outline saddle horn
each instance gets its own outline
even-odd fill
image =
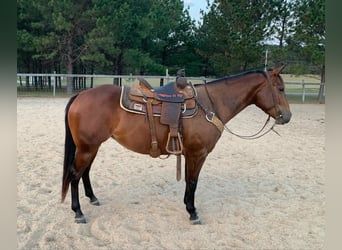
[[[184,89],[187,85],[187,78],[185,76],[185,69],[181,69],[177,71],[176,76],[176,83],[177,87],[181,88],[179,89]]]

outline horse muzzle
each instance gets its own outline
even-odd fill
[[[288,123],[291,119],[292,113],[288,110],[283,110],[279,112],[279,114],[276,119],[276,124],[283,124],[281,125]]]

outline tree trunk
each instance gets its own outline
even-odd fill
[[[73,63],[72,56],[73,52],[72,41],[73,40],[72,37],[73,37],[71,31],[70,32],[68,37],[67,46],[67,74],[73,74]],[[73,77],[67,77],[67,94],[72,94],[73,92]]]
[[[123,64],[123,52],[121,51],[116,60],[115,64],[114,68],[115,66],[114,74],[116,75],[120,75],[122,74]],[[121,86],[121,79],[117,78],[114,78],[113,80],[113,84],[119,86]]]
[[[325,80],[325,63],[322,67],[321,78],[321,82],[319,90],[319,96],[318,94],[319,103],[323,103],[324,101],[324,96]]]
[[[161,54],[162,59],[161,64],[164,66],[166,66],[167,52],[167,46],[165,46],[163,47],[162,56]]]
[[[93,88],[94,79],[92,76],[91,79],[90,88]],[[94,67],[95,66],[91,65],[91,75],[95,74],[94,73]]]
[[[286,18],[287,20],[287,17],[285,13],[282,19],[282,22],[280,34],[279,41],[279,47],[282,48],[283,48],[283,45],[285,33],[285,26],[287,22]]]

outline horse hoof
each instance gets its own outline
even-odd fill
[[[191,220],[190,221],[192,225],[201,225],[202,224],[200,219],[198,217],[197,219]]]
[[[75,217],[75,223],[79,224],[83,224],[87,223],[85,217],[83,215],[80,217]]]
[[[190,223],[193,225],[198,225],[202,224],[198,216],[196,215],[194,215],[190,217]]]
[[[97,200],[90,201],[91,204],[95,206],[100,206],[100,202],[96,199]]]

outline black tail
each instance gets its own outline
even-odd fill
[[[61,202],[64,202],[66,195],[68,191],[69,185],[71,181],[70,170],[71,170],[75,155],[76,147],[73,139],[71,133],[68,121],[68,117],[69,109],[71,105],[77,96],[76,94],[75,96],[71,97],[65,109],[65,142],[64,163],[63,173],[62,192],[62,197]]]

